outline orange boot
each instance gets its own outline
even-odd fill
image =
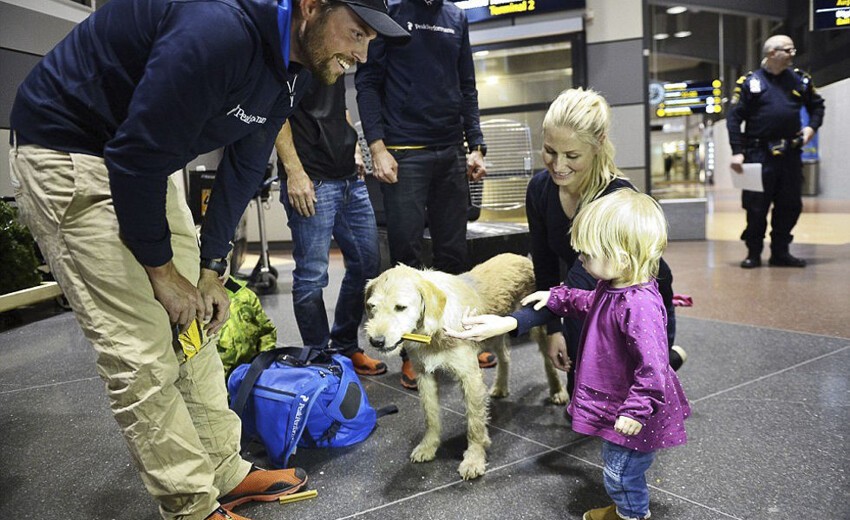
[[[387,372],[387,367],[384,362],[371,358],[362,351],[358,351],[351,355],[350,358],[357,374],[362,375],[367,375],[371,376],[383,374]]]
[[[412,390],[418,390],[417,375],[413,367],[412,362],[408,359],[404,359],[402,367],[401,380],[401,384],[404,388]]]
[[[219,506],[214,512],[207,516],[205,520],[250,520],[250,519],[225,510]]]
[[[280,497],[296,492],[305,486],[307,481],[307,474],[302,468],[292,468],[280,470],[266,470],[253,466],[247,476],[232,491],[218,498],[222,508],[229,510],[239,505],[252,501],[260,501],[264,502],[273,501]]]
[[[478,354],[478,360],[480,368],[488,368],[496,366],[497,362],[497,357],[491,352],[487,351],[483,351]]]

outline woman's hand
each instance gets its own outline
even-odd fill
[[[547,355],[556,369],[566,372],[571,368],[571,361],[568,356],[566,341],[562,333],[558,332],[553,334],[548,335],[546,339],[547,343]]]
[[[458,331],[447,328],[444,329],[446,335],[453,338],[470,340],[479,342],[515,330],[518,324],[515,318],[508,316],[486,315],[474,315],[475,310],[465,309],[461,322],[464,330]]]

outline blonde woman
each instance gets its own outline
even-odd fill
[[[690,414],[690,408],[678,378],[668,362],[665,307],[656,281],[661,255],[667,241],[667,224],[660,206],[650,197],[630,189],[621,189],[583,206],[573,222],[571,243],[589,274],[598,280],[595,290],[576,289],[563,285],[527,296],[522,303],[540,311],[544,306],[555,315],[583,320],[584,326],[576,358],[576,388],[568,408],[574,432],[602,438],[603,478],[606,490],[615,504],[585,512],[583,520],[642,520],[650,517],[649,496],[645,473],[651,465],[657,450],[686,443],[684,421]],[[449,335],[479,341],[517,329],[519,322],[514,316],[467,316],[463,322],[465,331],[449,331]]]
[[[564,281],[568,286],[585,289],[595,288],[596,281],[577,260],[578,254],[567,239],[573,220],[580,209],[591,201],[623,188],[635,189],[614,164],[614,148],[609,138],[611,119],[610,106],[595,90],[567,89],[553,101],[544,119],[542,156],[547,169],[537,173],[529,183],[526,202],[536,280],[538,290],[545,290]],[[573,373],[568,360],[574,359],[582,321],[569,318],[562,321],[544,310],[537,314],[528,309],[516,315],[522,324],[518,333],[523,334],[534,325],[542,323],[548,313],[549,355],[557,368],[568,372],[568,392],[573,393]],[[687,354],[678,346],[673,346],[675,331],[675,317],[673,303],[672,275],[669,266],[661,259],[658,282],[668,316],[667,336],[671,366],[677,370],[683,363]]]

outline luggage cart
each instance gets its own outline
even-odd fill
[[[257,192],[254,199],[257,206],[258,218],[258,230],[260,238],[261,249],[258,261],[248,278],[247,286],[258,294],[270,294],[277,291],[277,279],[279,274],[275,267],[271,265],[270,260],[269,249],[265,223],[264,206],[269,202],[271,186],[279,180],[279,176],[270,176],[271,167],[268,171],[269,177],[265,180]]]

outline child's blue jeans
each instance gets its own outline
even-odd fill
[[[655,458],[655,452],[646,453],[625,448],[607,441],[603,441],[602,450],[604,484],[607,492],[614,502],[620,515],[629,518],[644,518],[649,515],[649,494],[645,474]]]

